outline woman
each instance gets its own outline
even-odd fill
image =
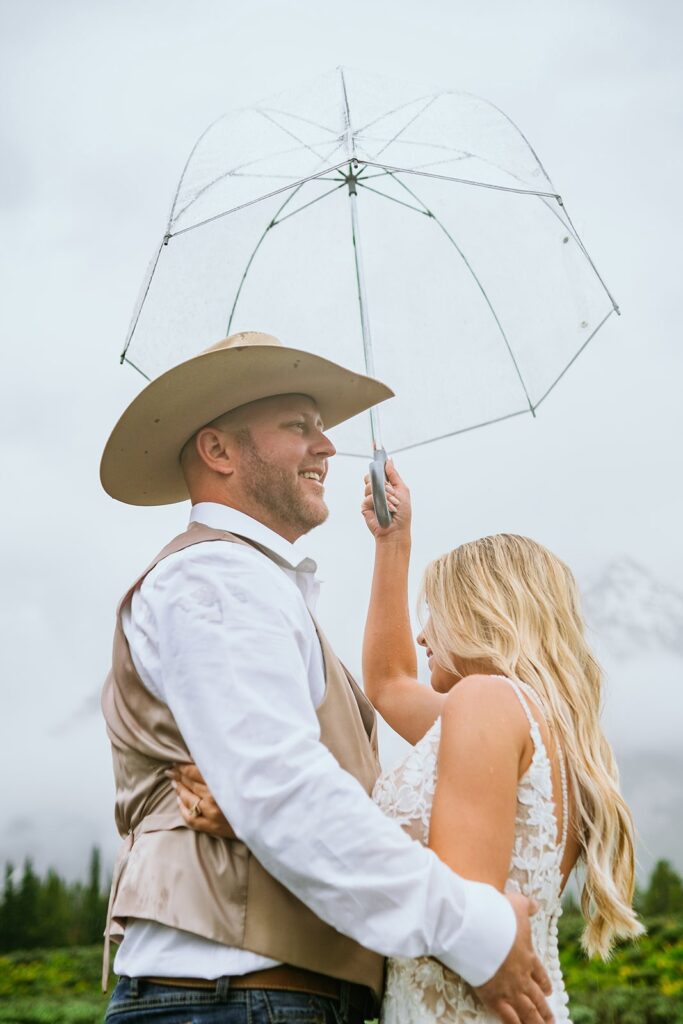
[[[534,943],[554,985],[550,1002],[557,1024],[569,1020],[557,949],[557,927],[562,889],[577,860],[584,864],[582,908],[587,922],[583,940],[587,952],[607,956],[616,937],[634,937],[643,931],[631,908],[634,883],[633,829],[630,814],[619,792],[613,755],[599,725],[600,671],[586,644],[575,583],[569,570],[545,549],[526,538],[501,535],[466,544],[434,561],[426,570],[421,594],[429,616],[417,642],[427,650],[432,688],[419,685],[407,603],[411,511],[409,492],[389,461],[387,493],[394,520],[388,529],[378,527],[367,482],[362,512],[376,542],[375,567],[363,651],[364,690],[384,719],[414,747],[400,762],[378,779],[373,796],[381,808],[461,875],[533,897],[540,907],[533,921]],[[465,983],[434,960],[390,960],[382,1014],[385,1024],[483,1024],[492,1019]],[[194,787],[203,800],[203,819],[219,815],[217,808],[206,809],[206,790]],[[182,790],[184,814],[196,797]]]
[[[526,538],[502,535],[463,545],[432,563],[425,573],[421,595],[429,615],[418,641],[428,652],[432,689],[418,685],[407,605],[407,582],[410,548],[410,503],[408,491],[391,465],[388,490],[395,518],[387,531],[378,528],[368,487],[362,511],[376,541],[375,572],[364,645],[365,691],[387,722],[415,747],[399,764],[380,778],[373,794],[378,804],[461,875],[534,897],[540,906],[533,923],[535,946],[553,981],[552,1007],[557,1022],[569,1020],[557,951],[557,930],[561,893],[576,860],[584,862],[585,876],[581,903],[587,924],[583,941],[588,952],[607,956],[615,937],[634,937],[643,930],[631,909],[634,881],[633,829],[629,812],[619,792],[613,756],[599,725],[600,671],[586,644],[575,583],[569,569],[542,547]],[[384,1021],[485,1021],[487,1016],[465,984],[431,961],[392,961],[389,966]]]

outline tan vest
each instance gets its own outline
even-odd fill
[[[230,534],[195,523],[166,547],[124,596],[118,608],[111,670],[104,685],[102,705],[112,749],[116,791],[116,825],[124,840],[114,872],[106,930],[103,986],[108,976],[109,937],[120,942],[127,917],[151,920],[225,944],[345,980],[368,985],[380,996],[383,983],[383,960],[323,922],[297,898],[269,875],[241,841],[214,838],[187,828],[178,810],[175,795],[163,771],[171,764],[192,760],[169,708],[148,691],[135,670],[121,623],[121,611],[142,579],[164,558],[198,542],[217,541],[244,544],[248,542]],[[372,707],[318,630],[324,658],[326,691],[317,712],[322,741],[339,762],[370,793],[379,773],[375,715]]]

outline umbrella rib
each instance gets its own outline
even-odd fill
[[[500,185],[463,178],[389,165],[376,162],[362,160],[366,166],[382,168],[392,175],[397,173],[412,174],[417,176],[449,181],[489,189],[517,194],[544,197],[560,201],[561,197],[555,193],[546,192]]]
[[[428,100],[426,104],[390,139],[376,155],[377,158],[405,132],[438,98],[437,95],[433,95]]]
[[[303,181],[286,199],[281,205],[263,232],[258,241],[248,260],[237,289],[229,317],[226,330],[226,336],[229,336],[233,318],[240,295],[248,273],[255,257],[261,245],[265,239],[268,233],[276,223],[276,219],[303,186]]]
[[[122,357],[122,363],[124,361],[140,374],[143,378],[149,382],[151,379],[144,371],[129,359],[126,357]]]
[[[548,396],[568,371],[585,349],[588,344],[609,318],[617,309],[613,306],[608,312],[599,324],[595,328],[586,340],[581,346],[569,362],[539,400],[535,403],[534,410],[538,408],[540,405]]]
[[[272,108],[258,107],[257,109],[268,110],[286,117],[290,117],[295,120],[300,121],[311,126],[319,128],[328,132],[333,135],[337,135],[336,130],[328,127],[317,122],[278,108]]]
[[[356,132],[359,134],[388,117],[414,104],[421,103],[424,99],[428,99],[434,101],[446,93],[440,92],[435,94],[426,94],[399,105],[382,114],[359,128]]]
[[[551,214],[556,218],[575,240],[598,279],[609,299],[617,315],[621,315],[619,307],[587,250],[574,225],[562,199],[558,197],[558,203],[566,218],[565,220],[555,207],[545,197],[541,197],[541,201]]]
[[[522,388],[531,413],[535,415],[534,407],[530,397],[519,366],[511,347],[505,331],[485,288],[463,251],[442,222],[406,184],[392,175],[393,180],[423,206],[425,210],[446,236],[458,253],[473,278],[481,293],[495,321],[501,336],[504,342]]]
[[[275,219],[271,222],[270,227],[276,226],[282,223],[296,214],[311,206],[337,191],[346,185],[346,181],[344,180],[339,184],[329,190],[292,211],[281,218]],[[327,180],[334,180],[332,179],[324,179]]]
[[[466,160],[479,159],[493,167],[499,166],[471,153],[463,152],[461,154],[443,158],[438,160],[431,160],[424,163],[414,165],[413,170],[419,171],[441,166],[455,162],[462,162]],[[409,143],[406,139],[406,144],[411,145],[417,145],[414,143]],[[498,169],[506,170],[503,167]],[[436,148],[443,148],[441,147],[433,147]],[[398,140],[402,142],[405,140]],[[362,138],[360,141],[363,142]]]
[[[574,237],[592,268],[610,300],[617,315],[621,315],[619,307],[594,263],[577,231],[567,210],[562,200],[560,199],[560,205],[564,211],[567,222]]]
[[[546,207],[573,236],[606,293],[618,315],[620,315],[619,307],[587,250],[574,225],[561,197],[557,194],[535,193],[528,193],[538,196]],[[366,175],[366,179],[370,179],[385,176],[393,176],[393,172],[388,169],[376,175]],[[549,202],[549,198],[554,198],[564,212],[566,219],[565,221],[555,207]],[[467,154],[478,159],[484,159],[474,154]],[[493,167],[499,166],[489,161],[485,161]],[[417,169],[406,173],[419,173]],[[498,186],[488,185],[484,187],[496,188]],[[441,178],[444,176],[429,175],[433,177]],[[511,191],[523,191],[521,190],[507,189]],[[463,180],[450,178],[446,180]],[[471,182],[475,184],[485,184]]]
[[[236,206],[174,232],[166,236],[170,239],[205,226],[233,213],[238,212],[250,206],[274,197],[290,189],[297,189],[308,182],[319,179],[326,174],[346,167],[348,162],[346,159],[340,163],[324,169],[319,172],[294,181],[289,185],[285,185],[266,194],[258,196]]]
[[[414,145],[426,148],[432,148],[450,151],[456,155],[438,160],[433,160],[413,166],[412,171],[417,172],[455,162],[461,162],[465,160],[475,160],[486,166],[492,167],[501,172],[521,182],[524,181],[519,175],[515,174],[506,167],[476,152],[460,151],[447,147],[401,139],[401,144]],[[455,181],[464,179],[451,179]]]
[[[287,135],[296,141],[302,146],[307,149],[322,162],[326,158],[288,129],[282,125],[273,117],[261,108],[254,108],[256,112],[269,121]]]
[[[439,150],[458,154],[462,157],[470,157],[476,155],[469,151],[446,145],[442,143],[427,142],[423,140],[407,139],[402,141],[402,145],[410,145]],[[386,142],[385,139],[364,135],[359,132],[357,136],[360,141],[381,142]],[[402,129],[387,145],[401,134],[404,129]],[[404,127],[407,128],[411,122]]]
[[[179,218],[203,195],[215,185],[227,178],[233,176],[238,176],[240,170],[258,163],[262,162],[263,157],[258,158],[238,165],[223,172],[212,179],[198,190],[194,196],[184,206],[173,219]],[[293,147],[277,152],[274,156],[284,156],[297,151],[298,147]]]
[[[168,239],[168,235],[165,235],[159,245],[155,256],[149,267],[147,278],[143,292],[135,315],[130,327],[120,358],[120,363],[123,363],[126,358],[126,354],[130,345],[146,300],[151,284],[162,250]]]
[[[397,454],[429,444],[478,429],[516,417],[530,414],[530,409],[522,409],[520,410],[497,417],[470,426],[457,429],[422,441],[392,449],[392,454]],[[347,452],[338,450],[337,454],[342,456],[367,459],[367,454],[361,454],[353,452]]]
[[[207,127],[200,135],[192,147],[186,161],[181,174],[171,206],[168,220],[167,231],[169,231],[174,218],[175,208],[186,173],[190,163],[197,149],[201,142],[212,128],[221,120],[226,116],[222,115],[206,126]]]
[[[343,66],[338,68],[339,71],[342,89],[344,107],[345,133],[345,138],[348,150],[350,144],[352,153],[348,154],[351,159],[355,158],[355,136],[351,126],[351,120],[350,107]]]
[[[432,215],[429,211],[419,208],[403,201],[364,184],[362,180],[356,179],[359,186],[384,198],[394,202],[427,217],[431,217]]]
[[[282,175],[268,174],[243,174],[239,172],[234,172],[230,175],[234,178],[259,179],[286,181],[291,182],[291,176],[283,174]],[[316,180],[329,181],[338,181],[340,178],[328,178],[320,177]]]
[[[242,175],[238,173],[241,169],[261,163],[265,159],[269,159],[272,157],[259,157],[259,158],[240,164],[218,175],[199,189],[195,195],[185,205],[177,214],[174,219],[178,219],[203,195],[221,181],[229,177],[249,177],[250,175]],[[294,147],[277,152],[274,156],[284,156],[298,152],[301,147]],[[328,154],[326,159],[330,158],[339,145],[336,145]],[[250,177],[258,177],[258,175],[252,175]]]

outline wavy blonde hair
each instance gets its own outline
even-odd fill
[[[631,814],[618,788],[618,772],[613,754],[600,726],[602,673],[586,641],[576,582],[569,568],[540,544],[522,536],[498,534],[463,545],[430,563],[424,575],[420,603],[429,613],[422,629],[439,665],[458,674],[452,657],[492,667],[495,671],[520,680],[534,689],[548,715],[550,727],[565,751],[575,810],[575,828],[585,872],[580,905],[587,924],[581,941],[588,954],[607,958],[616,938],[634,938],[644,931],[632,908],[635,879],[634,832]]]

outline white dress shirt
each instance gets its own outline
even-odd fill
[[[204,502],[194,507],[190,519],[253,540],[274,554],[277,564],[255,548],[219,542],[201,542],[166,558],[148,574],[124,612],[123,625],[137,672],[150,691],[169,706],[190,752],[231,826],[266,869],[325,921],[364,946],[388,956],[434,956],[476,986],[491,978],[507,955],[517,927],[510,903],[491,886],[459,879],[430,851],[408,837],[396,823],[386,818],[321,742],[316,711],[325,689],[321,649],[311,616],[317,595],[314,562],[299,559],[295,547],[257,521],[227,506]],[[270,967],[275,961],[149,921],[129,920],[114,964],[121,975],[214,978]]]

